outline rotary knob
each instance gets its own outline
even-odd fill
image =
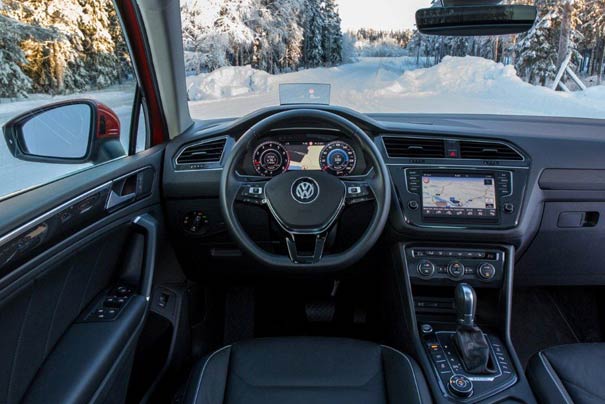
[[[427,260],[422,260],[418,265],[417,270],[420,275],[427,278],[433,275],[435,269],[434,265],[431,261]]]
[[[473,385],[470,379],[463,375],[454,375],[450,378],[448,386],[449,391],[454,395],[458,397],[463,398],[470,397],[473,392]]]
[[[490,263],[483,263],[477,268],[477,273],[479,277],[485,280],[489,280],[493,278],[495,276],[496,270],[494,266]]]
[[[465,269],[464,265],[460,262],[456,261],[449,263],[448,269],[448,273],[452,278],[457,279],[462,279],[464,276]]]

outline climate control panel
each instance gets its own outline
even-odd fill
[[[462,281],[479,286],[486,286],[499,287],[504,275],[505,254],[503,250],[479,248],[464,248],[421,246],[406,247],[405,253],[407,268],[412,283],[449,285]]]

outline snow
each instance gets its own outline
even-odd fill
[[[263,71],[254,69],[248,66],[242,67],[225,67],[215,70],[211,73],[200,74],[196,76],[191,76],[187,78],[188,95],[191,100],[217,99],[250,94],[257,92],[267,92],[269,88],[268,82],[271,75]]]
[[[187,77],[187,86],[190,99],[189,107],[193,117],[201,119],[241,116],[260,108],[279,104],[278,87],[280,83],[296,82],[303,83],[330,83],[332,87],[332,104],[349,107],[362,112],[500,114],[567,116],[605,119],[605,85],[594,86],[583,92],[564,93],[526,83],[517,76],[513,67],[476,57],[445,57],[440,64],[427,68],[417,68],[415,57],[405,57],[361,58],[356,62],[335,67],[307,69],[285,74],[273,75],[249,67],[223,67],[212,72]],[[44,104],[70,98],[93,98],[108,105],[119,115],[122,125],[122,140],[126,143],[133,97],[133,85],[113,86],[106,90],[67,96],[32,95],[29,99],[15,102],[0,99],[0,125],[17,114]],[[46,182],[50,178],[56,178],[87,166],[41,164],[16,160],[9,154],[4,140],[0,138],[0,196]]]
[[[360,58],[358,62],[329,68],[318,68],[277,75],[273,75],[247,67],[227,67],[208,73],[188,77],[187,82],[190,99],[190,110],[194,118],[212,118],[241,116],[260,108],[279,104],[278,84],[288,82],[313,83],[330,83],[332,87],[332,104],[353,108],[361,112],[505,114],[579,117],[605,119],[605,86],[590,87],[586,92],[564,93],[526,83],[517,76],[513,66],[508,66],[478,57],[446,57],[437,65],[427,68],[417,68],[415,57],[405,57]]]

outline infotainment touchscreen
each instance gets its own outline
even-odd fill
[[[485,219],[497,219],[496,193],[495,180],[493,174],[445,173],[431,173],[423,172],[422,177],[422,211],[424,217],[435,218],[462,218]]]

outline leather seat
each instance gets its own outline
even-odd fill
[[[187,385],[184,404],[257,403],[301,404],[328,403],[366,404],[381,403],[424,403],[431,402],[430,394],[420,368],[413,360],[395,349],[363,341],[335,338],[305,337],[290,337],[251,340],[230,345],[216,351],[198,363],[193,370]]]
[[[596,344],[574,344],[552,347],[538,353],[531,358],[526,371],[528,379],[536,396],[541,403],[557,403],[576,404],[601,403],[605,402],[605,378],[604,374],[605,364],[605,344],[601,343]]]

